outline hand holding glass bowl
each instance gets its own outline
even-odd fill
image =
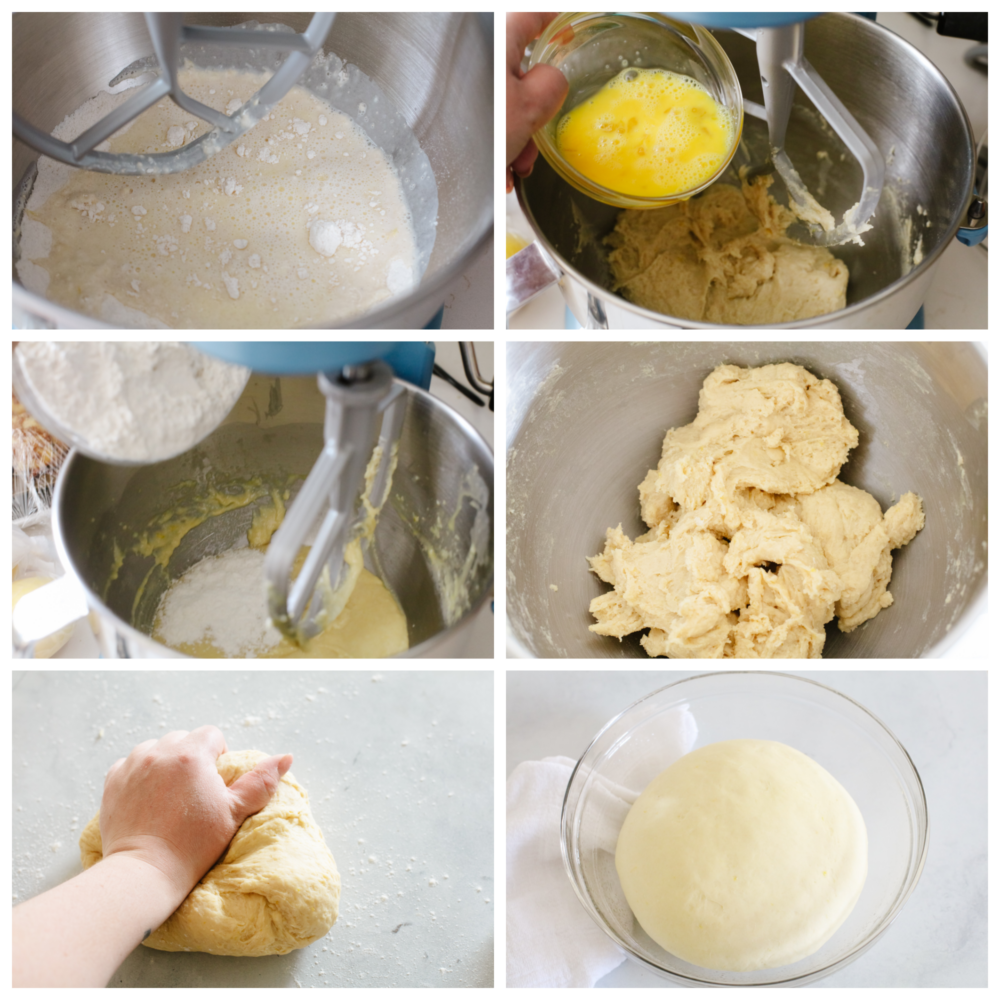
[[[718,180],[731,161],[739,143],[743,122],[743,103],[737,75],[729,59],[711,33],[697,25],[688,25],[657,13],[568,13],[559,15],[541,35],[530,56],[529,70],[539,65],[552,65],[566,76],[570,89],[560,111],[534,135],[536,146],[560,177],[593,199],[621,208],[657,209],[690,198]],[[600,133],[596,142],[579,140]],[[663,169],[649,168],[656,161]]]

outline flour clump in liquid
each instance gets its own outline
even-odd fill
[[[396,258],[416,267],[416,237],[400,179],[386,154],[348,117],[298,85],[249,132],[202,163],[182,173],[133,177],[83,171],[39,157],[39,174],[24,215],[17,275],[28,289],[66,307],[103,320],[129,326],[173,328],[275,328],[327,323],[359,316],[391,298],[390,262]],[[162,152],[202,135],[209,128],[165,98],[107,141],[111,152]],[[190,96],[220,110],[251,97],[268,75],[187,65],[180,72],[181,85]],[[123,101],[126,95],[97,95],[54,131],[58,138],[71,139]],[[313,218],[339,229],[341,242],[314,231]]]
[[[883,515],[879,502],[865,491],[839,481],[839,473],[859,435],[846,417],[836,385],[790,363],[751,368],[721,365],[704,380],[695,421],[665,434],[660,461],[639,486],[640,510],[649,531],[632,541],[619,526],[607,530],[604,552],[589,558],[591,570],[614,589],[591,600],[592,632],[617,638],[648,628],[640,643],[651,657],[821,657],[826,635],[824,626],[836,616],[841,632],[850,632],[891,605],[892,550],[907,544],[924,525],[922,502],[915,493],[907,493]]]

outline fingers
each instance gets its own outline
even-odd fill
[[[198,728],[185,735],[200,748],[204,748],[210,754],[214,760],[227,751],[227,745],[223,734],[216,726],[206,725]]]
[[[293,761],[291,753],[269,757],[259,762],[252,771],[247,772],[231,784],[228,789],[231,800],[231,808],[234,821],[238,827],[249,816],[263,809],[276,791],[281,777],[288,771]]]
[[[534,39],[539,36],[544,29],[557,15],[553,13],[527,12],[523,13],[508,13],[507,18],[507,51],[508,69],[517,74],[526,46]]]
[[[565,99],[568,89],[568,83],[562,73],[553,67],[545,65],[537,65],[519,81],[509,83],[507,92],[508,108],[507,163],[511,164],[524,149],[534,133],[552,119]]]
[[[511,164],[512,172],[523,178],[530,175],[539,150],[532,139]]]

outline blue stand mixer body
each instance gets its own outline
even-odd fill
[[[215,357],[272,375],[300,376],[338,372],[346,366],[361,365],[377,360],[385,361],[399,378],[425,389],[429,388],[435,356],[435,345],[430,342],[309,342],[280,341],[276,342],[194,342],[194,346]]]

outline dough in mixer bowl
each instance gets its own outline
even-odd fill
[[[922,501],[910,492],[884,514],[875,497],[836,478],[859,434],[845,416],[837,386],[789,363],[755,368],[721,365],[706,378],[699,397],[699,412],[692,424],[666,432],[660,462],[639,485],[642,518],[651,530],[633,541],[618,527],[608,529],[603,553],[589,558],[592,571],[615,588],[591,601],[592,632],[619,637],[648,628],[640,643],[652,656],[777,658],[821,656],[826,636],[824,627],[836,614],[841,631],[849,632],[891,605],[892,550],[908,543],[924,525]]]
[[[617,291],[636,304],[674,317],[727,325],[753,325],[782,323],[827,314],[845,307],[849,268],[824,248],[804,245],[784,235],[796,217],[767,194],[773,178],[764,176],[739,188],[725,184],[714,184],[704,195],[660,209],[623,211],[605,242],[612,248],[609,259]]]

